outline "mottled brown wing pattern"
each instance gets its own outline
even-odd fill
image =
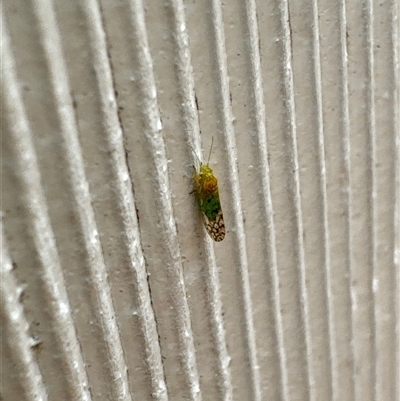
[[[207,231],[211,237],[214,241],[219,242],[223,240],[225,236],[225,227],[222,210],[220,210],[218,214],[216,216],[215,220],[210,221],[204,213],[203,215],[204,223]]]

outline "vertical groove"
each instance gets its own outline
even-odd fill
[[[396,367],[396,371],[394,376],[395,382],[395,396],[397,401],[400,401],[400,380],[397,379],[400,377],[400,122],[399,124],[400,114],[399,94],[400,88],[399,73],[400,69],[399,58],[399,9],[399,4],[397,0],[392,0],[391,9],[392,20],[391,22],[393,65],[393,90],[392,94],[393,98],[393,115],[395,142],[395,204],[394,227],[394,251],[393,260],[394,258],[395,279],[396,283],[394,287],[395,291],[395,315],[397,318],[396,323],[395,342],[396,340],[395,349],[396,355],[395,359]]]
[[[190,146],[195,150],[200,149],[200,140],[198,116],[195,101],[194,82],[189,44],[189,40],[186,25],[186,21],[184,7],[182,0],[171,0],[174,19],[174,37],[177,48],[177,60],[178,76],[181,89],[180,93],[181,93],[183,103],[184,119],[185,126],[188,133],[188,138]],[[198,155],[196,154],[193,158],[197,160]]]
[[[207,297],[208,297],[214,341],[218,359],[219,381],[220,392],[222,393],[222,399],[225,401],[233,401],[233,391],[231,379],[231,374],[229,365],[231,359],[228,353],[225,337],[225,331],[222,314],[222,308],[219,279],[213,247],[210,238],[206,237],[206,248],[207,264],[206,275]]]
[[[313,0],[313,55],[315,88],[315,92],[317,107],[318,141],[318,158],[320,177],[320,189],[322,196],[323,222],[324,234],[323,233],[324,256],[325,278],[325,288],[327,300],[328,325],[330,368],[332,400],[339,401],[338,359],[336,346],[336,342],[337,335],[334,318],[334,297],[332,291],[332,279],[333,273],[331,268],[329,227],[328,216],[327,184],[325,152],[323,110],[321,72],[319,32],[319,25],[318,4],[317,0]]]
[[[0,301],[1,309],[0,314],[2,317],[1,336],[4,336],[10,348],[12,359],[17,369],[19,377],[24,393],[24,398],[28,401],[47,401],[47,395],[39,368],[36,362],[31,348],[32,340],[29,335],[29,324],[25,318],[23,308],[20,302],[21,291],[17,284],[12,272],[12,264],[7,247],[3,229],[2,216],[0,219],[1,262],[0,267]]]
[[[192,70],[189,42],[186,26],[184,7],[181,0],[172,0],[172,7],[174,15],[174,26],[175,30],[174,35],[178,50],[177,61],[178,73],[181,91],[186,131],[189,144],[193,144],[192,148],[198,150],[200,142],[200,136],[198,119],[195,102],[194,89],[194,82]],[[211,241],[207,235],[205,240],[207,260],[206,279],[207,296],[209,301],[210,316],[214,345],[217,356],[219,383],[219,388],[223,401],[231,401],[233,398],[233,393],[229,363],[230,359],[227,349],[222,313],[221,297],[219,279],[213,248],[211,244]]]
[[[61,40],[57,27],[52,3],[47,0],[35,0],[34,5],[40,33],[41,42],[46,59],[54,94],[68,170],[75,208],[82,233],[83,243],[87,256],[87,261],[91,275],[91,281],[98,305],[98,318],[102,326],[102,333],[107,349],[112,392],[115,400],[122,400],[127,401],[131,399],[128,382],[127,369],[124,358],[110,292],[107,275],[91,202],[88,183],[86,179],[81,151],[78,139],[78,134],[74,116],[68,81],[66,68],[61,50]]]
[[[106,39],[97,2],[93,0],[84,0],[83,7],[87,22],[93,59],[93,64],[97,81],[108,148],[111,159],[111,166],[113,173],[113,181],[124,228],[122,239],[125,248],[129,257],[128,261],[137,292],[138,316],[145,344],[145,354],[151,382],[151,392],[155,400],[164,401],[168,400],[157,330],[154,313],[151,302],[147,279],[147,273],[139,235],[135,208],[130,179],[123,147],[123,136],[117,113],[117,104],[114,90],[112,74],[107,53]]]
[[[371,241],[372,245],[371,254],[372,270],[370,288],[372,299],[371,307],[373,308],[371,323],[372,349],[373,365],[372,370],[373,390],[372,399],[378,400],[377,396],[378,392],[377,385],[378,384],[377,377],[379,373],[377,370],[377,353],[376,328],[377,318],[375,282],[378,280],[377,241],[376,232],[377,219],[376,202],[377,189],[376,172],[376,138],[375,115],[375,88],[374,65],[373,10],[373,0],[367,0],[366,9],[367,60],[367,123],[369,146],[370,150],[369,159],[371,187],[370,189],[369,212],[371,224]]]
[[[232,193],[233,205],[233,211],[235,232],[239,258],[240,258],[239,267],[241,277],[242,293],[244,307],[246,335],[250,366],[251,383],[252,387],[254,401],[261,401],[262,398],[257,358],[252,302],[251,300],[245,235],[239,183],[236,161],[237,160],[235,138],[232,123],[233,118],[230,103],[229,82],[225,46],[225,39],[223,26],[221,4],[219,0],[212,0],[212,12],[216,51],[216,54],[220,87],[220,93],[222,104],[222,113],[223,132],[225,137],[229,170],[229,179]]]
[[[136,47],[139,71],[141,76],[141,88],[143,95],[143,105],[146,122],[145,134],[151,148],[154,159],[156,180],[159,188],[160,218],[169,255],[172,262],[168,267],[168,272],[171,282],[174,307],[178,329],[180,352],[180,357],[191,400],[201,401],[201,396],[194,344],[190,320],[190,316],[182,270],[182,265],[171,199],[167,167],[167,160],[164,141],[162,135],[162,125],[159,113],[157,99],[157,92],[148,42],[142,0],[131,0],[129,4],[131,8],[131,15],[137,43]]]
[[[346,15],[345,0],[339,0],[340,16],[340,37],[341,59],[341,104],[343,140],[343,160],[344,164],[343,169],[345,205],[347,209],[347,219],[346,234],[348,246],[347,251],[347,258],[349,290],[351,302],[350,326],[352,331],[351,336],[351,344],[353,380],[352,399],[355,399],[355,380],[354,345],[354,321],[353,317],[354,301],[354,294],[351,287],[352,277],[352,270],[350,254],[351,244],[351,217],[352,213],[351,204],[350,161],[350,132],[349,109],[348,75],[347,66],[348,60],[346,40],[347,34],[347,26]]]
[[[290,18],[287,0],[280,0],[280,12],[281,24],[283,32],[283,56],[284,86],[286,102],[286,106],[289,123],[289,134],[291,142],[291,171],[293,171],[293,185],[294,183],[293,197],[296,216],[297,234],[297,253],[300,278],[301,300],[302,307],[301,309],[306,351],[306,366],[308,381],[307,385],[310,399],[312,401],[316,401],[315,388],[315,382],[312,361],[312,347],[309,320],[308,299],[306,283],[305,258],[304,251],[303,236],[302,213],[301,209],[300,188],[296,130],[296,121],[294,100],[293,77],[291,62],[291,37]]]
[[[65,375],[70,391],[71,400],[89,401],[91,397],[83,359],[80,350],[62,274],[62,270],[48,213],[45,196],[42,189],[38,163],[33,144],[32,136],[18,86],[14,61],[11,53],[9,36],[6,31],[4,18],[1,12],[2,37],[1,50],[3,66],[1,77],[6,116],[8,118],[12,137],[11,140],[18,156],[16,159],[18,176],[20,177],[22,186],[24,204],[31,222],[30,226],[31,233],[41,264],[44,290],[47,300],[47,307],[51,316],[55,335],[59,346]]]
[[[273,290],[273,307],[276,335],[278,347],[281,393],[282,400],[289,401],[287,359],[284,341],[284,334],[282,317],[281,312],[282,306],[280,296],[280,288],[276,249],[276,242],[273,205],[271,196],[268,155],[266,136],[266,122],[261,64],[259,48],[259,40],[257,18],[256,5],[254,0],[246,0],[246,6],[247,20],[249,32],[250,58],[251,63],[253,91],[255,106],[255,114],[260,163],[263,202],[264,206],[264,218],[267,223],[267,227],[266,234],[267,238],[266,242],[268,259],[267,264],[270,270]]]

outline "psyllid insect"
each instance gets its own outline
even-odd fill
[[[206,165],[201,162],[199,172],[195,168],[195,173],[193,178],[194,184],[194,188],[193,192],[199,205],[202,215],[205,227],[208,233],[214,241],[219,242],[223,240],[225,236],[225,226],[219,196],[218,185],[218,181],[209,165],[209,159],[210,159],[213,142],[212,140],[209,157]]]

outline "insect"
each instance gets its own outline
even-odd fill
[[[198,203],[201,211],[205,227],[208,233],[214,241],[219,242],[223,240],[225,236],[225,226],[219,196],[218,185],[218,181],[209,165],[209,162],[213,143],[213,139],[207,163],[206,165],[200,162],[200,168],[198,172],[195,167],[195,173],[193,178],[194,184],[194,188],[193,192]]]

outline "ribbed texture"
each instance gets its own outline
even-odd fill
[[[201,153],[199,149],[200,138],[199,125],[195,101],[194,80],[190,54],[189,44],[183,3],[180,0],[171,2],[174,21],[174,37],[177,48],[177,54],[176,59],[182,102],[183,115],[188,142],[193,152],[193,165],[199,167],[199,162],[198,158]],[[207,236],[203,242],[203,248],[206,255],[205,278],[205,284],[207,295],[207,301],[209,305],[209,318],[212,331],[215,352],[217,359],[217,366],[216,371],[218,378],[218,388],[222,400],[227,401],[233,400],[231,376],[229,366],[230,358],[228,354],[223,321],[220,288],[218,273],[214,252],[210,239]]]
[[[17,380],[16,388],[21,397],[43,401],[48,399],[42,377],[35,359],[32,347],[39,345],[28,335],[29,325],[25,318],[22,306],[19,297],[23,291],[23,287],[18,287],[15,279],[12,274],[12,265],[6,245],[2,236],[2,246],[1,250],[2,260],[0,296],[2,308],[1,312],[2,324],[2,334],[9,350],[9,362],[13,363],[15,368],[19,373]]]
[[[45,294],[46,306],[52,321],[52,325],[58,348],[57,353],[60,359],[71,397],[84,400],[89,399],[87,378],[72,319],[53,233],[51,228],[44,195],[41,185],[36,155],[33,147],[29,125],[24,109],[15,74],[15,64],[12,57],[6,24],[2,23],[2,58],[4,67],[2,77],[2,90],[6,115],[10,129],[7,139],[10,145],[14,147],[15,173],[18,177],[21,193],[21,199],[24,204],[30,237],[34,244],[34,250],[39,263],[42,282],[42,290]],[[14,279],[10,270],[8,256],[4,249],[2,259],[2,293],[4,297],[7,292],[16,288],[7,288],[8,283],[12,285]],[[16,334],[26,336],[28,333],[21,333],[21,322],[15,320],[15,326],[6,327],[10,337]],[[13,308],[19,310],[18,297],[14,297],[14,305],[10,299],[5,304],[5,310]],[[40,392],[37,388],[38,393],[30,392],[25,396],[35,399],[40,396]],[[27,342],[25,337],[20,345],[26,353]],[[18,368],[17,373],[22,374],[22,383],[29,379]],[[34,364],[30,369],[36,369]]]
[[[261,391],[257,358],[253,316],[252,300],[250,295],[249,270],[247,255],[245,230],[243,220],[243,214],[238,174],[236,160],[237,162],[236,144],[233,126],[233,116],[230,102],[229,87],[229,79],[227,67],[227,59],[225,45],[225,36],[222,18],[221,2],[218,0],[212,0],[212,20],[214,33],[216,65],[217,69],[217,83],[220,90],[217,96],[218,100],[222,107],[217,117],[220,121],[220,125],[219,129],[223,132],[224,148],[228,150],[226,155],[228,171],[228,181],[230,187],[228,193],[231,199],[231,213],[235,230],[231,233],[234,237],[234,244],[237,254],[236,268],[239,271],[241,292],[246,341],[246,351],[249,360],[248,364],[253,398],[256,401],[261,401]]]
[[[2,115],[1,200],[1,377],[0,398],[9,401],[31,400],[290,401],[400,401],[399,370],[400,151],[399,114],[398,1],[379,3],[369,0],[363,3],[323,0],[309,2],[208,1],[157,0],[99,1],[6,0],[1,4]],[[227,233],[223,243],[214,243],[206,232],[192,192],[193,167],[206,162],[213,142],[210,163],[217,177]]]

